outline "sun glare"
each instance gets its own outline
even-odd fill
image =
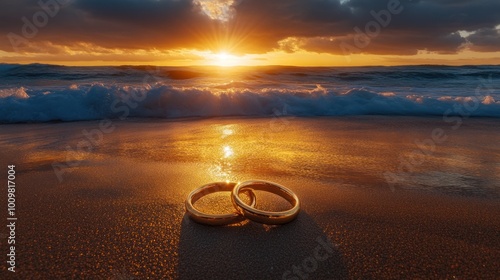
[[[229,54],[225,52],[221,52],[219,53],[214,55],[213,61],[213,65],[214,64],[218,66],[225,66],[223,67],[233,66],[237,65],[239,61],[239,58],[233,55]]]
[[[204,65],[211,66],[227,67],[238,66],[250,66],[255,65],[254,58],[250,55],[235,55],[225,51],[221,51],[216,53],[214,52],[206,52],[199,54],[204,57]]]
[[[230,157],[234,154],[233,149],[229,146],[224,146],[223,149],[224,154],[224,158],[226,158]]]

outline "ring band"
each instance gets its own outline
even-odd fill
[[[300,208],[300,203],[296,194],[289,189],[276,183],[260,180],[252,180],[243,182],[235,186],[232,192],[231,199],[235,208],[247,218],[260,223],[272,225],[279,224],[285,224],[295,219],[299,212]],[[247,205],[239,196],[240,192],[244,191],[249,189],[254,190],[260,190],[270,192],[283,197],[293,205],[291,209],[279,212],[265,211],[254,208],[254,205]]]
[[[229,182],[215,182],[200,187],[196,189],[189,194],[185,203],[186,212],[191,219],[196,222],[207,225],[226,225],[240,222],[246,219],[242,214],[235,212],[236,213],[220,214],[210,214],[204,213],[196,209],[193,204],[201,198],[209,194],[217,192],[228,191],[232,191],[237,183]],[[255,207],[256,199],[255,195],[252,190],[247,190],[250,197],[251,205]]]

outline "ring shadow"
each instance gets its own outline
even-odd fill
[[[306,212],[302,211],[295,220],[287,224],[279,226],[269,226],[251,222],[247,222],[233,226],[218,227],[201,225],[194,222],[185,215],[182,221],[178,254],[177,279],[184,279],[307,279],[348,279],[348,274],[339,251],[329,240],[327,236],[323,231]]]

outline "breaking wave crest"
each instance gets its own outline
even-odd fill
[[[38,90],[21,87],[4,89],[0,89],[0,122],[5,123],[91,120],[109,118],[146,117],[167,118],[233,116],[272,116],[277,113],[298,116],[386,115],[459,115],[489,117],[500,117],[500,102],[490,95],[475,95],[473,91],[469,96],[438,96],[398,95],[388,92],[377,92],[364,88],[353,88],[343,91],[328,90],[319,86],[313,89],[269,88],[254,89],[244,88],[230,88],[176,87],[162,84],[139,86],[109,85],[97,83],[88,85],[73,85],[47,90]]]

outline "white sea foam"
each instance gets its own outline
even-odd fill
[[[29,98],[28,94],[26,93],[25,88],[21,87],[20,88],[16,88],[0,89],[0,100],[3,98],[12,97],[20,99]]]

